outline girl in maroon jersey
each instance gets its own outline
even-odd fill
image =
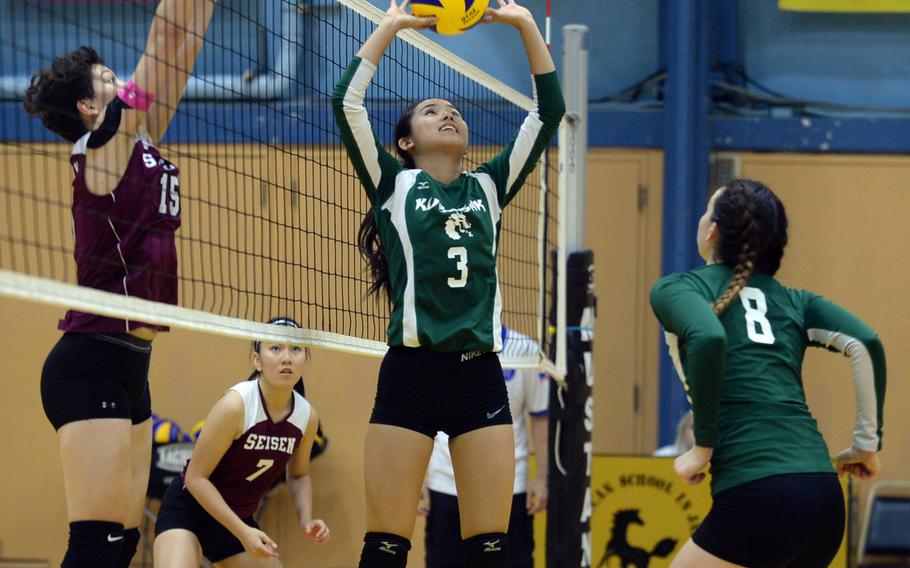
[[[308,473],[311,449],[316,435],[318,420],[315,409],[294,389],[302,380],[303,369],[309,357],[308,349],[297,345],[256,341],[253,345],[253,360],[256,370],[251,378],[232,387],[216,403],[209,414],[182,479],[177,477],[165,493],[156,523],[155,566],[171,568],[198,567],[203,556],[221,567],[281,567],[276,543],[257,526],[253,516],[262,499],[285,469],[302,532],[320,545],[329,538],[329,530],[323,520],[312,519],[312,488]],[[288,318],[275,318],[268,323],[299,328],[299,324]]]
[[[74,171],[72,208],[78,283],[82,286],[165,303],[177,303],[175,231],[180,223],[178,169],[160,156],[155,146],[169,125],[201,47],[214,7],[214,0],[161,0],[155,11],[144,52],[128,82],[119,79],[90,46],[56,57],[50,67],[35,72],[23,102],[27,112],[41,119],[45,127],[74,144],[70,161]],[[69,542],[62,567],[127,567],[136,550],[150,468],[152,423],[147,378],[152,338],[165,328],[142,322],[105,317],[73,310],[58,325],[65,333],[48,356],[42,372],[41,389],[44,411],[58,433],[69,520]]]

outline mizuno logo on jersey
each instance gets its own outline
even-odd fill
[[[466,234],[469,236],[473,237],[473,233],[470,231],[471,225],[468,221],[464,213],[452,213],[445,222],[445,232],[452,240],[460,240],[462,234]]]
[[[267,450],[280,451],[289,454],[293,454],[296,439],[291,437],[265,436],[250,433],[243,447],[246,450]]]
[[[428,198],[419,198],[415,199],[415,211],[427,211],[436,210],[443,214],[454,213],[477,212],[486,212],[487,210],[482,199],[476,199],[461,207],[449,209],[443,207],[439,199],[434,197]]]

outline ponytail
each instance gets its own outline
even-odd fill
[[[716,198],[712,218],[718,227],[719,239],[716,252],[719,259],[733,271],[731,279],[724,291],[712,305],[713,312],[719,316],[724,312],[747,284],[755,271],[761,271],[773,276],[779,268],[784,248],[787,242],[787,220],[783,205],[770,189],[758,182],[736,178],[727,184],[724,191]]]
[[[371,209],[365,215],[360,226],[357,239],[359,252],[367,262],[367,268],[371,278],[371,282],[368,289],[368,294],[378,295],[382,290],[391,301],[391,290],[388,261],[381,243],[375,217]]]
[[[372,209],[365,214],[358,231],[357,239],[359,252],[367,262],[367,268],[371,278],[371,283],[368,289],[368,294],[378,295],[381,291],[385,292],[387,298],[391,301],[391,287],[387,259],[380,240],[377,223]],[[413,157],[410,153],[399,146],[398,141],[411,135],[412,130],[411,123],[414,113],[420,101],[409,105],[405,112],[399,118],[394,128],[394,147],[405,168],[412,169],[416,167]]]

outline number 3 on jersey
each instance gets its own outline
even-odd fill
[[[458,278],[449,277],[447,281],[449,287],[456,288],[461,288],[466,286],[468,275],[468,262],[467,249],[464,247],[450,247],[447,255],[449,259],[456,259],[456,268],[461,272]]]
[[[760,289],[749,287],[744,287],[740,293],[740,299],[745,311],[746,326],[748,338],[754,342],[769,345],[775,343],[775,338],[769,321],[766,316],[767,312],[767,305],[765,295]]]
[[[158,212],[163,215],[168,214],[175,216],[179,215],[180,209],[179,181],[177,177],[166,174],[163,174],[160,179],[161,190],[161,194]]]

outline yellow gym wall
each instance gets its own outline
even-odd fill
[[[898,403],[910,394],[901,376],[908,363],[898,340],[909,332],[903,293],[909,270],[899,253],[910,235],[902,217],[908,206],[903,186],[910,175],[910,158],[844,156],[754,155],[742,155],[743,176],[764,180],[782,196],[791,217],[791,239],[781,276],[789,285],[814,289],[856,311],[881,333],[888,351],[891,380],[886,417],[884,479],[910,479],[910,464],[900,458],[910,436],[910,418],[898,412]],[[657,443],[657,354],[661,349],[659,331],[647,304],[648,287],[659,276],[662,215],[662,156],[657,151],[592,149],[588,156],[589,176],[587,238],[596,255],[595,282],[599,308],[595,339],[595,452],[650,452]],[[0,488],[0,556],[45,558],[58,565],[66,545],[66,513],[55,435],[43,416],[38,388],[41,364],[58,336],[56,321],[63,309],[0,298],[0,325],[5,331],[0,373],[6,380],[6,395],[0,405],[6,431],[0,450],[4,455]],[[334,537],[326,546],[315,547],[296,532],[293,509],[284,489],[268,504],[263,526],[279,543],[287,566],[355,567],[363,531],[362,446],[380,360],[316,350],[307,374],[308,395],[321,416],[331,443],[326,453],[312,464],[316,512],[329,523]],[[155,411],[187,428],[203,417],[220,392],[248,374],[248,342],[177,330],[156,339],[150,377]],[[807,358],[806,385],[812,407],[833,449],[849,444],[854,399],[847,360],[816,351]],[[418,522],[410,566],[423,566],[422,524]],[[187,214],[182,231],[191,231],[194,218]],[[53,175],[42,169],[30,175]],[[68,174],[64,162],[59,176]]]
[[[904,248],[910,240],[910,224],[906,221],[910,203],[907,180],[910,175],[910,157],[869,156],[742,154],[742,176],[763,181],[778,193],[786,207],[790,222],[789,241],[779,276],[789,287],[810,289],[842,305],[857,314],[879,333],[887,353],[888,383],[885,408],[881,479],[886,480],[910,480],[910,463],[907,459],[907,449],[910,445],[910,417],[902,407],[910,396],[910,385],[906,380],[910,354],[903,346],[903,338],[910,336],[910,304],[907,293],[910,271]],[[855,407],[849,360],[817,348],[811,349],[806,358],[803,377],[809,404],[833,453],[850,445]],[[865,484],[860,484],[859,492],[865,494]]]

